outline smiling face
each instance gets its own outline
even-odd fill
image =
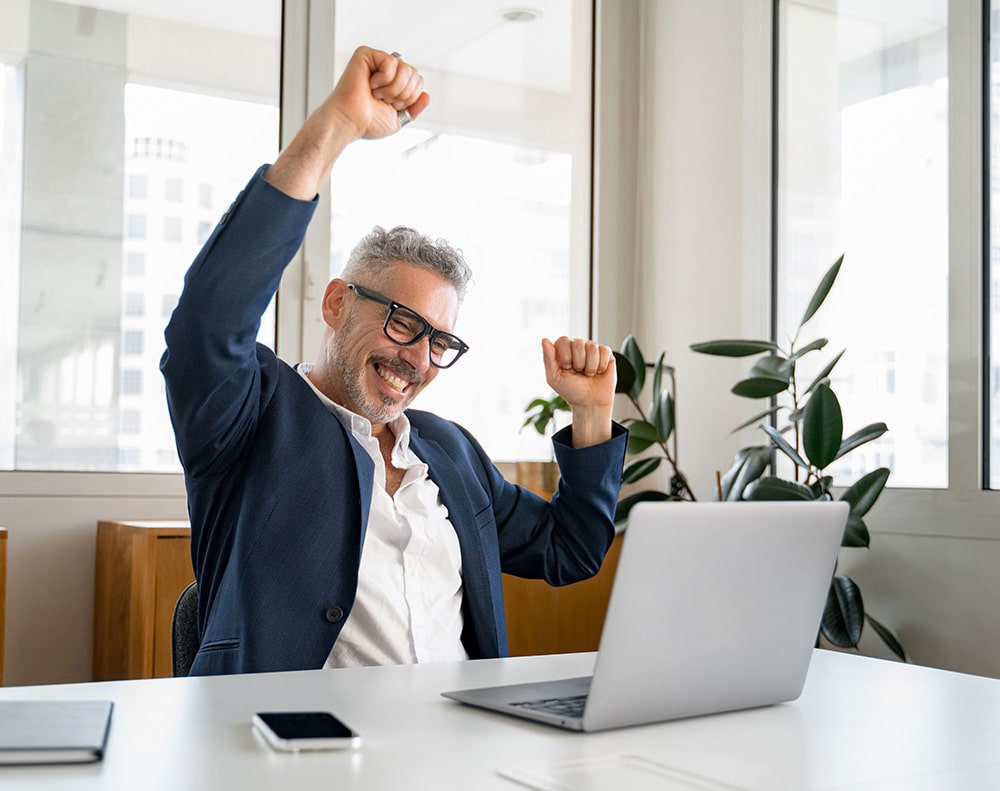
[[[336,279],[328,286],[323,305],[323,316],[329,327],[323,352],[310,377],[329,398],[372,422],[373,430],[396,419],[440,371],[429,362],[428,337],[410,346],[400,346],[386,336],[382,328],[389,307],[360,297],[348,288],[345,281]],[[458,314],[458,296],[452,284],[434,272],[399,261],[376,283],[361,283],[412,309],[437,329],[452,331]]]

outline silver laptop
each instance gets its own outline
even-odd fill
[[[843,502],[781,502],[639,503],[631,510],[592,676],[536,683],[444,692],[454,700],[574,730],[594,731],[768,705],[795,699],[801,694],[850,508]]]

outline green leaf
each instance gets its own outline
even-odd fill
[[[840,499],[850,504],[850,514],[859,518],[865,515],[880,495],[887,482],[890,473],[890,469],[882,467],[866,474],[845,491]]]
[[[621,481],[622,485],[633,483],[654,471],[661,463],[663,457],[652,457],[638,460],[627,465],[623,471]]]
[[[636,420],[628,425],[629,432],[627,442],[626,453],[630,455],[634,455],[642,452],[649,448],[657,440],[657,433],[655,427],[648,422]]]
[[[823,303],[832,287],[835,280],[838,274],[844,259],[843,253],[824,275],[820,283],[812,297],[800,322],[800,327],[806,323],[818,310]]]
[[[630,363],[635,373],[635,379],[629,391],[628,391],[632,398],[637,399],[644,385],[646,372],[645,360],[637,343],[632,335],[628,335],[623,342],[621,349],[621,353]]]
[[[722,499],[728,501],[737,501],[743,499],[743,494],[747,486],[760,477],[770,461],[772,452],[770,446],[751,446],[738,451],[730,468],[721,478]]]
[[[755,415],[734,428],[730,433],[735,433],[740,430],[748,427],[757,423],[765,418],[777,414],[780,410],[788,408],[782,405],[776,405],[776,406]]]
[[[761,429],[770,437],[777,447],[797,465],[805,469],[809,469],[809,465],[788,442],[780,432],[768,425],[762,425]]]
[[[843,648],[857,647],[865,619],[864,607],[860,589],[854,581],[845,576],[835,576],[832,581],[821,623],[821,632],[833,645]]]
[[[804,395],[809,394],[821,384],[827,383],[830,374],[845,353],[846,349],[840,352],[833,360],[826,365],[805,390]]]
[[[615,392],[617,394],[626,394],[630,393],[636,380],[636,372],[631,362],[622,354],[617,351],[613,353],[616,363],[616,368],[617,378]]]
[[[788,357],[789,361],[793,363],[806,354],[823,348],[828,344],[828,340],[824,338],[820,338],[797,350]]]
[[[793,371],[793,366],[789,363],[787,359],[779,355],[772,354],[761,358],[752,368],[750,372],[752,377],[765,377],[772,378],[789,382]]]
[[[638,502],[651,501],[662,501],[674,499],[664,492],[653,490],[648,490],[635,493],[627,496],[618,501],[615,514],[614,521],[617,524],[625,521],[631,508]]]
[[[838,459],[861,445],[874,440],[880,437],[888,431],[886,424],[881,422],[868,425],[844,440],[841,444],[836,457]]]
[[[860,516],[849,514],[844,534],[842,539],[841,546],[853,548],[866,548],[870,546],[870,534],[866,525]]]
[[[666,352],[661,352],[657,360],[654,371],[651,396],[651,400],[655,402],[659,400],[662,387],[662,376],[664,367],[665,356]]]
[[[743,357],[770,351],[774,352],[778,351],[778,345],[770,341],[758,340],[718,340],[714,341],[693,344],[689,347],[692,351],[712,355],[732,357]]]
[[[754,487],[747,490],[745,499],[754,501],[769,500],[800,500],[811,501],[815,499],[809,487],[797,482],[769,476],[761,478]]]
[[[553,394],[552,398],[548,399],[542,398],[536,398],[525,407],[525,412],[530,412],[522,424],[521,429],[531,424],[539,434],[545,434],[557,411],[571,411],[568,403],[560,396]]]
[[[811,396],[804,410],[803,425],[803,448],[808,459],[816,468],[823,469],[837,457],[843,437],[843,419],[840,404],[834,392],[827,385],[821,385]]]
[[[886,645],[902,662],[909,662],[905,651],[897,638],[889,629],[874,618],[866,613],[864,618]]]
[[[769,377],[752,377],[741,381],[732,387],[731,392],[742,397],[755,398],[765,398],[773,396],[784,391],[788,388],[788,381]]]
[[[669,392],[662,392],[659,400],[651,403],[650,408],[649,422],[655,427],[658,442],[666,442],[675,428],[675,411],[673,398]]]

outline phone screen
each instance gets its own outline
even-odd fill
[[[261,713],[257,715],[279,738],[292,740],[299,739],[335,738],[350,739],[356,735],[350,728],[328,712],[291,712]]]

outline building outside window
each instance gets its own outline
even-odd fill
[[[272,161],[277,151],[281,3],[275,0],[184,5],[129,0],[92,6],[48,0],[6,0],[0,34],[0,254],[0,424],[0,470],[180,471],[157,364],[163,349],[163,330],[199,244],[197,229],[213,226],[260,163]],[[263,322],[261,340],[274,344],[273,312]],[[221,61],[242,64],[238,70],[218,68]]]
[[[944,488],[948,486],[948,197],[948,1],[939,0],[916,4],[842,0],[834,5],[781,0],[779,28],[778,195],[778,338],[791,337],[823,272],[843,253],[845,264],[825,306],[807,326],[803,343],[819,337],[829,338],[828,351],[811,370],[801,371],[804,384],[841,349],[848,350],[832,374],[832,383],[842,402],[846,435],[872,422],[886,422],[891,433],[849,454],[864,470],[830,470],[839,478],[885,465],[891,468],[890,486]]]

